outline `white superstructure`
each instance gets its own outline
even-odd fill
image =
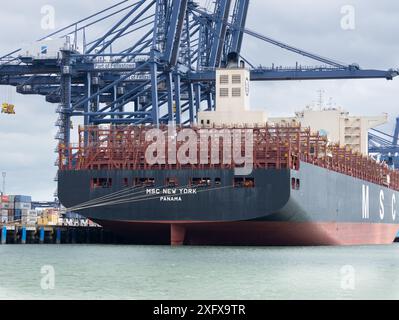
[[[272,125],[284,125],[301,124],[302,127],[310,127],[312,132],[320,132],[321,135],[327,136],[331,143],[337,143],[344,147],[350,148],[354,151],[366,155],[368,154],[368,131],[372,128],[385,124],[388,120],[387,114],[369,117],[363,116],[352,116],[347,112],[340,108],[324,108],[320,105],[319,109],[308,108],[303,111],[296,113],[294,117],[286,117],[268,118],[266,112],[262,111],[253,111],[250,107],[250,72],[243,66],[238,68],[238,63],[232,63],[226,68],[216,69],[216,110],[210,111],[203,111],[198,113],[198,124],[205,127],[220,126],[247,126],[251,127],[258,126],[264,126],[267,122]]]
[[[355,151],[367,155],[368,153],[368,131],[372,128],[385,124],[388,120],[388,115],[384,114],[380,116],[373,116],[369,117],[363,116],[353,116],[340,108],[327,108],[319,110],[308,109],[296,113],[295,117],[277,118],[270,118],[268,123],[282,124],[299,123],[304,127],[310,127],[313,133],[319,131],[321,135],[326,135],[331,142],[340,144],[343,147],[348,147]]]
[[[217,69],[216,74],[216,111],[209,111],[199,112],[198,117],[199,124],[205,126],[221,125],[234,126],[240,126],[245,125],[252,126],[259,125],[264,126],[267,121],[267,114],[263,111],[252,111],[250,108],[250,72],[246,68],[232,67],[234,68]]]

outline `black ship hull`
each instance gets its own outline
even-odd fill
[[[87,170],[83,171],[65,170],[59,172],[59,198],[66,208],[79,208],[79,213],[120,234],[133,243],[148,244],[238,245],[352,245],[393,243],[398,229],[399,193],[386,186],[382,186],[307,163],[301,163],[299,170],[281,169],[255,169],[250,177],[236,177],[233,170],[138,170],[134,171],[116,170]],[[124,196],[115,196],[125,190]]]

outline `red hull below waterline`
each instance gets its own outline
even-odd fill
[[[301,223],[289,222],[198,222],[146,222],[110,221],[96,220],[106,229],[120,235],[130,243],[141,244],[166,245],[231,245],[250,246],[254,245],[271,246],[310,246],[333,245],[372,245],[391,244],[395,239],[399,226],[395,224],[359,223],[313,223],[305,222]]]

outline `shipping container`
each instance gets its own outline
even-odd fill
[[[28,215],[34,217],[38,217],[39,216],[39,212],[35,210],[29,210]]]
[[[23,210],[25,209],[21,210],[22,219],[23,218],[33,218],[37,219],[38,216],[36,211],[34,210]]]
[[[33,225],[37,224],[38,220],[37,216],[35,217],[23,217],[21,221],[22,224],[27,225]]]
[[[59,210],[55,209],[47,209],[43,210],[41,215],[42,217],[52,221],[54,221],[54,219],[58,219],[60,217],[60,213]]]
[[[20,209],[31,210],[31,203],[19,202],[15,202],[14,205],[14,209]]]
[[[38,218],[37,224],[40,225],[44,226],[48,225],[48,220],[45,218],[39,217],[41,218]]]
[[[5,202],[9,202],[9,196],[5,195],[2,195],[0,198],[0,202],[3,202],[1,203]]]
[[[17,195],[14,196],[14,201],[15,203],[19,202],[26,203],[31,203],[32,201],[32,200],[31,196]]]
[[[1,223],[8,223],[8,211],[6,210],[1,210],[0,213],[0,217]]]
[[[15,209],[14,212],[14,220],[20,220],[22,217],[22,210],[20,209]]]
[[[48,224],[51,225],[57,225],[59,220],[59,215],[57,214],[51,214],[47,216]]]
[[[10,206],[8,202],[3,202],[1,203],[0,204],[0,210],[5,210],[3,209],[7,210],[10,209]]]

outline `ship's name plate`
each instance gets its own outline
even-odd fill
[[[186,188],[155,188],[153,189],[148,189],[146,190],[146,194],[152,196],[160,196],[159,199],[162,202],[181,202],[182,200],[182,196],[187,195],[194,195],[198,194],[196,189]]]

